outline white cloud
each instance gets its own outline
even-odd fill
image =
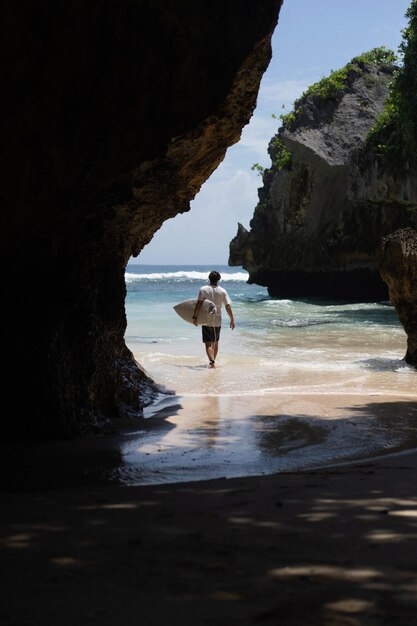
[[[226,159],[236,167],[242,166],[249,167],[255,162],[259,162],[264,166],[269,166],[270,162],[267,149],[270,140],[276,133],[281,123],[279,119],[271,117],[274,113],[277,117],[283,112],[288,112],[292,107],[293,101],[307,89],[309,83],[304,80],[289,80],[273,81],[267,78],[261,86],[257,108],[249,123],[243,130],[239,143],[230,149]],[[285,111],[281,108],[285,104]]]
[[[258,98],[258,106],[268,104],[274,103],[276,107],[280,107],[283,103],[287,106],[292,104],[295,100],[301,96],[311,83],[304,80],[284,80],[274,81],[270,79],[266,79],[261,85],[261,87]]]
[[[230,240],[236,235],[238,221],[248,226],[257,202],[257,189],[261,182],[254,172],[243,169],[235,169],[222,164],[205,184],[191,205],[191,212],[179,215],[174,219],[167,221],[155,235],[152,241],[139,256],[140,263],[184,264],[226,263],[228,254]]]
[[[279,120],[272,118],[272,113],[267,116],[259,114],[255,114],[248,125],[244,129],[242,136],[237,148],[241,150],[250,151],[253,153],[252,159],[256,161],[257,159],[267,157],[267,149],[270,139],[275,135],[280,124]]]

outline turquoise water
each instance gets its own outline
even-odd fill
[[[197,296],[200,285],[206,284],[209,271],[216,268],[222,275],[221,284],[230,295],[236,320],[236,329],[231,331],[224,316],[218,363],[223,373],[212,390],[216,393],[256,394],[275,391],[298,392],[313,391],[317,392],[344,391],[359,393],[409,393],[411,383],[415,384],[415,370],[405,364],[406,336],[390,303],[340,303],[321,301],[303,301],[269,298],[266,288],[247,284],[247,273],[241,268],[197,266],[164,266],[128,265],[126,275],[127,290],[126,307],[128,322],[126,342],[139,361],[157,382],[179,393],[204,393],[208,391],[204,375],[199,371],[207,365],[199,330],[180,319],[173,310],[174,303]]]
[[[126,306],[127,320],[126,343],[149,376],[171,395],[161,394],[153,405],[145,410],[145,419],[122,449],[122,463],[112,478],[127,484],[186,481],[224,476],[253,475],[322,466],[415,446],[417,441],[417,371],[405,363],[406,337],[393,309],[388,302],[350,303],[272,299],[263,287],[246,284],[247,274],[240,268],[197,266],[161,266],[129,265],[126,274],[127,293]],[[212,268],[221,272],[223,279],[220,283],[230,294],[236,321],[236,330],[229,329],[225,314],[216,370],[208,369],[200,329],[181,320],[172,309],[176,303],[196,296]]]

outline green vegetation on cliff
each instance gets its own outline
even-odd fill
[[[280,116],[283,127],[291,131],[298,125],[302,112],[302,106],[308,98],[314,101],[315,106],[322,107],[328,102],[332,100],[337,100],[343,93],[352,77],[362,73],[368,67],[373,64],[381,66],[385,65],[390,68],[396,63],[397,58],[394,52],[383,47],[375,48],[354,58],[342,68],[331,72],[330,75],[311,85],[294,104],[294,110],[286,114]]]
[[[405,172],[410,161],[415,159],[415,155],[417,148],[417,121],[416,117],[417,105],[417,0],[412,0],[411,4],[405,15],[409,20],[408,25],[403,31],[403,40],[400,47],[403,63],[397,72],[391,87],[390,92],[385,109],[379,117],[367,136],[367,147],[378,155],[382,163],[396,170]]]
[[[268,151],[271,158],[271,168],[264,168],[258,163],[253,164],[251,169],[257,172],[265,179],[283,170],[291,169],[292,161],[292,156],[281,137],[282,131],[287,130],[292,131],[303,125],[303,116],[306,103],[311,102],[316,109],[322,109],[328,104],[336,106],[348,87],[357,76],[363,74],[370,65],[386,66],[390,72],[398,59],[394,52],[383,47],[379,47],[355,57],[344,67],[336,71],[332,71],[330,75],[311,85],[294,104],[294,108],[291,112],[279,116],[283,124],[277,134],[270,142]]]
[[[251,168],[253,171],[257,171],[261,176],[271,173],[276,173],[284,169],[288,169],[291,167],[292,159],[291,153],[285,145],[282,139],[277,135],[271,139],[268,150],[271,160],[271,168],[263,168],[259,163],[254,163]]]
[[[271,141],[269,145],[268,151],[271,158],[271,168],[263,168],[259,163],[254,163],[251,168],[254,171],[256,171],[263,177],[270,174],[275,174],[284,169],[291,169],[292,157],[291,153],[285,145],[282,139],[277,134]]]

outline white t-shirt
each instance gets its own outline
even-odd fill
[[[221,313],[222,305],[231,305],[231,300],[226,290],[221,287],[217,286],[206,285],[200,288],[198,296],[198,300],[201,301],[207,299],[216,304],[218,314],[216,316],[213,326],[221,326]]]

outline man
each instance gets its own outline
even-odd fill
[[[226,290],[217,285],[221,278],[220,272],[212,271],[209,275],[209,285],[202,287],[199,292],[198,297],[193,316],[193,324],[197,327],[197,322],[198,314],[205,299],[212,301],[216,305],[217,311],[216,317],[212,326],[202,326],[202,340],[205,345],[206,353],[209,360],[209,368],[215,368],[215,361],[217,357],[221,326],[221,314],[222,304],[224,304],[230,320],[230,328],[233,330],[235,326],[234,318],[231,306],[231,300]]]

